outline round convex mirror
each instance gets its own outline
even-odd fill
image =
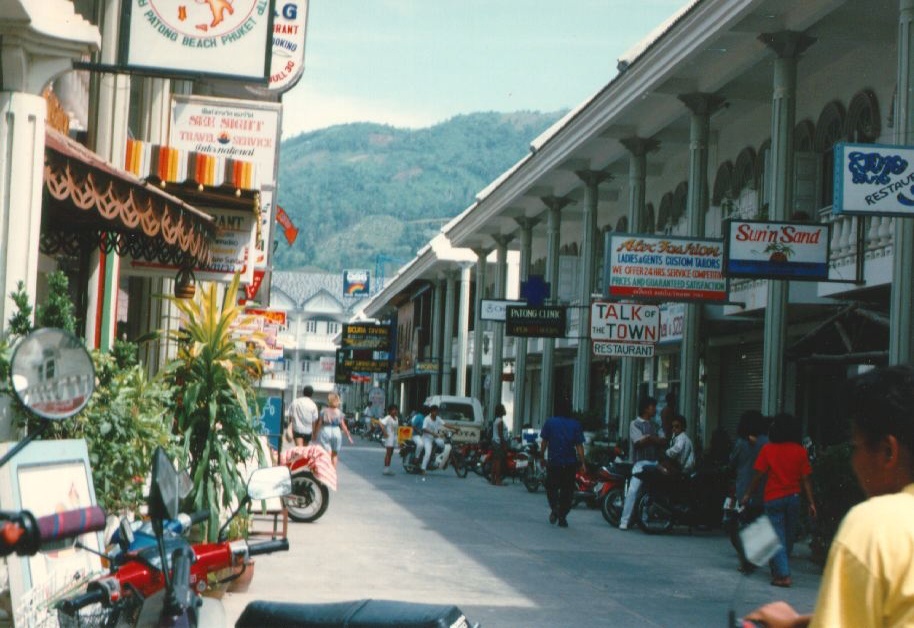
[[[79,339],[64,330],[52,328],[43,328],[32,332],[17,345],[11,363],[11,378],[14,392],[25,407],[39,417],[50,420],[63,420],[80,412],[87,404],[95,388],[95,373],[91,357]]]

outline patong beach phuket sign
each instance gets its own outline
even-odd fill
[[[888,145],[840,143],[834,147],[834,196],[833,213],[914,216],[914,148]]]
[[[613,233],[606,236],[604,277],[608,278],[606,293],[608,298],[643,300],[727,302],[728,298],[727,281],[723,274],[723,242],[718,240]]]
[[[271,0],[123,0],[120,65],[135,71],[170,76],[206,76],[266,83],[270,73],[270,48],[273,44],[272,31],[273,14]]]

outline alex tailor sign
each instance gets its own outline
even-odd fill
[[[270,75],[270,49],[273,43],[273,0],[123,0],[122,7],[119,64],[128,70],[145,74],[179,77],[210,77],[266,84]]]
[[[602,357],[651,357],[654,353],[654,345],[660,340],[660,307],[640,304],[594,302],[591,306],[590,336],[593,341],[594,355]]]
[[[840,143],[834,147],[834,190],[833,213],[914,216],[914,147],[905,147],[871,144],[856,144]]]
[[[740,277],[818,281],[827,281],[829,273],[829,225],[822,224],[746,221],[729,221],[726,237],[725,273],[732,277]]]
[[[648,299],[652,300],[724,302],[728,300],[727,280],[723,275],[723,242],[718,240],[608,233],[606,241],[604,277],[608,277],[606,292],[608,298],[627,299]]]

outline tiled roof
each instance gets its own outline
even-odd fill
[[[272,276],[272,285],[291,297],[299,308],[300,307],[323,290],[344,305],[348,311],[353,312],[364,299],[359,299],[343,296],[343,283],[342,272],[334,273],[287,271],[273,271]]]

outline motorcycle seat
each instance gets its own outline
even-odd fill
[[[264,626],[281,626],[285,628],[329,628],[336,627],[369,628],[401,627],[406,628],[469,628],[470,624],[458,607],[451,605],[418,604],[394,601],[365,599],[356,601],[320,604],[303,604],[256,601],[248,604],[236,624],[236,628],[260,628]]]

